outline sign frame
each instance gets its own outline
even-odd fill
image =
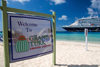
[[[11,54],[10,53],[11,57],[11,63],[18,61],[24,60],[30,58],[38,57],[39,56],[53,52],[53,37],[51,36],[52,41],[51,39],[52,45],[52,50],[50,51],[38,54],[25,57],[14,59],[13,56],[13,51],[12,38],[12,33],[11,34],[10,32],[11,38],[10,36],[11,40],[11,52],[10,50]],[[45,20],[49,21],[51,30],[51,33],[53,36],[52,32],[52,28],[51,21],[48,19],[44,17],[36,16],[27,15],[19,14],[11,14],[14,15],[20,15],[18,16],[9,16],[9,14],[10,14],[12,13],[8,13],[9,18],[10,29],[11,31],[12,32],[12,26],[11,17],[15,17],[20,18],[18,17],[23,18],[36,19],[41,20]],[[22,15],[22,16],[21,17],[21,15]]]

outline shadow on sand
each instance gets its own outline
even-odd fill
[[[63,67],[61,66],[66,67],[99,67],[99,65],[73,65],[61,64],[56,64],[56,66]]]

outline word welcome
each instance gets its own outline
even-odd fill
[[[18,25],[21,26],[35,26],[36,28],[37,24],[24,22],[20,21],[18,21]]]

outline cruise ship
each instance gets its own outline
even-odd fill
[[[87,18],[82,18],[75,21],[75,22],[68,26],[63,26],[62,28],[70,32],[83,32],[85,28],[88,29],[89,32],[100,32],[100,18],[96,17],[89,17]]]

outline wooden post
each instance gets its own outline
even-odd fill
[[[3,22],[3,36],[4,48],[5,61],[5,67],[10,67],[9,60],[9,50],[8,37],[8,22],[7,18],[8,20],[7,16],[6,3],[6,1],[4,0],[2,0],[2,8],[3,6],[2,10],[2,14],[3,18],[2,16]]]
[[[56,65],[56,13],[54,12],[52,12],[53,16],[53,65]]]

